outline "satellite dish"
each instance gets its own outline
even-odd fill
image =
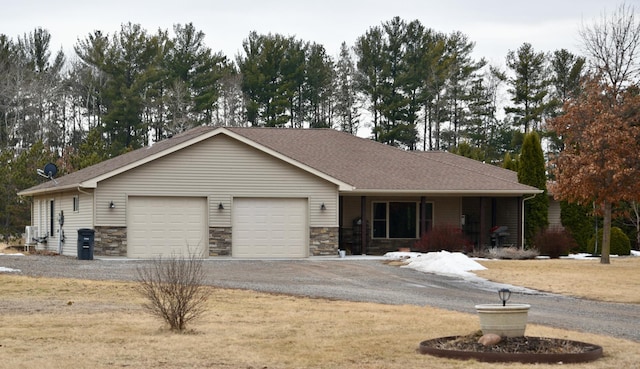
[[[42,169],[38,169],[36,170],[38,175],[47,178],[51,180],[56,184],[57,184],[57,182],[54,178],[54,177],[57,173],[58,170],[56,165],[52,163],[47,163],[44,168],[44,170]]]
[[[57,174],[58,169],[56,165],[52,163],[47,163],[44,168],[44,173],[47,177],[52,178]]]

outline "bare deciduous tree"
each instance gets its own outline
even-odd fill
[[[137,268],[138,292],[149,301],[143,306],[152,314],[161,318],[170,325],[171,330],[183,331],[188,323],[201,316],[206,310],[206,303],[211,291],[203,285],[205,276],[202,265],[203,261],[193,253],[184,258],[173,255],[165,259],[161,257],[154,260],[150,266]]]
[[[635,16],[635,7],[623,3],[610,15],[603,13],[600,21],[588,26],[583,26],[580,33],[586,53],[596,73],[602,74],[606,78],[607,82],[616,92],[638,77],[640,73],[640,23]]]

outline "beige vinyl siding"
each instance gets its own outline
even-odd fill
[[[51,219],[50,214],[50,201],[54,200],[54,235],[49,237],[46,247],[40,247],[53,251],[57,251],[60,234],[59,227],[59,217],[61,210],[64,215],[64,223],[61,230],[64,234],[64,242],[62,245],[62,251],[63,255],[72,256],[77,256],[77,230],[81,228],[93,228],[93,195],[73,191],[71,192],[57,193],[51,196],[35,197],[32,224],[38,227],[38,232],[41,237],[48,233],[50,230]],[[79,211],[73,212],[73,197],[78,195],[79,203]]]
[[[343,214],[341,228],[352,228],[354,220],[360,217],[361,197],[359,196],[343,196]],[[367,205],[368,210],[371,205]]]
[[[42,237],[47,234],[48,226],[48,198],[42,197],[36,197],[33,199],[31,213],[31,226],[37,227],[37,232],[35,233],[35,237]],[[45,245],[39,244],[35,246],[39,249],[45,249]]]
[[[42,197],[38,197],[40,198],[34,199],[34,216],[32,224],[38,228],[37,235],[38,237],[42,237],[46,234],[47,214],[47,199]]]
[[[60,210],[59,202],[62,195],[60,194],[52,194],[54,195],[42,196],[34,198],[34,212],[32,222],[34,226],[38,227],[37,235],[42,238],[43,237],[48,236],[47,243],[38,244],[37,249],[56,251],[58,250],[58,227],[57,216]],[[54,232],[51,232],[51,214],[50,209],[51,201],[54,201],[54,212],[55,212],[53,220],[54,224]]]
[[[230,227],[232,203],[234,197],[290,197],[307,198],[309,205],[309,227],[337,226],[338,208],[338,191],[337,186],[269,155],[255,148],[224,135],[219,135],[99,183],[96,193],[96,226],[126,226],[126,202],[128,196],[168,196],[207,197],[209,204],[209,226],[220,227]],[[109,209],[108,203],[114,201],[115,209]],[[222,202],[224,210],[218,210],[218,205]],[[327,210],[319,209],[324,202]]]
[[[93,196],[91,195],[79,192],[71,192],[69,193],[64,193],[60,198],[57,205],[58,211],[63,210],[64,212],[65,220],[63,228],[65,237],[65,242],[63,246],[63,254],[77,256],[77,241],[78,229],[85,228],[93,228]],[[76,212],[73,211],[73,197],[78,195],[79,203],[79,210]]]
[[[461,199],[458,197],[442,197],[438,198],[427,198],[427,202],[433,202],[434,220],[434,226],[451,226],[458,227],[460,226],[461,206]]]
[[[554,228],[565,229],[562,225],[561,216],[561,202],[554,200],[550,195],[548,206],[548,216],[549,228]]]

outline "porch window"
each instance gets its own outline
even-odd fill
[[[414,202],[373,202],[373,238],[417,238],[418,220],[418,204]]]

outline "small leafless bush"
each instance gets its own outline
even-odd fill
[[[202,315],[206,310],[205,304],[210,294],[210,290],[203,285],[205,276],[201,259],[192,254],[183,258],[173,255],[167,259],[159,258],[155,259],[151,265],[137,268],[137,291],[149,301],[143,305],[152,315],[160,317],[170,326],[171,330],[182,332],[188,323]]]
[[[573,237],[568,232],[563,229],[555,227],[552,227],[541,231],[536,234],[533,241],[533,246],[540,251],[541,255],[546,255],[552,258],[558,258],[567,255],[571,249],[577,248],[577,244]]]

